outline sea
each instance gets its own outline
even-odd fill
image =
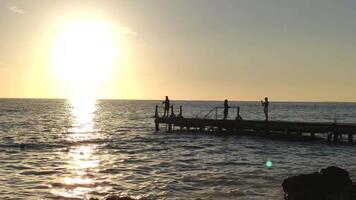
[[[281,140],[274,138],[262,138],[255,135],[245,135],[236,133],[222,134],[211,132],[190,132],[178,131],[170,133],[164,131],[166,127],[161,125],[161,132],[155,132],[154,119],[155,105],[159,105],[159,113],[162,113],[162,100],[98,100],[88,101],[57,99],[0,99],[0,199],[88,199],[92,197],[102,198],[109,195],[120,195],[140,199],[198,199],[283,200],[282,182],[285,178],[302,173],[312,173],[328,166],[339,166],[349,171],[351,179],[356,180],[356,146],[347,144],[334,144],[323,141],[307,141]],[[340,123],[356,123],[356,103],[276,102],[271,101],[269,109],[270,120],[335,122]],[[203,117],[216,106],[223,106],[223,101],[172,101],[175,113],[178,114],[181,105],[184,117]],[[230,101],[229,106],[240,106],[240,115],[245,119],[264,119],[263,109],[260,102],[246,102]],[[222,110],[219,110],[208,117],[222,118]],[[233,119],[237,112],[231,108],[228,116]]]

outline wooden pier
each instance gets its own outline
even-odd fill
[[[353,138],[356,133],[356,124],[337,123],[333,122],[329,123],[325,122],[301,122],[279,121],[246,120],[242,120],[239,114],[239,109],[237,106],[237,115],[236,119],[222,120],[224,119],[217,119],[217,114],[215,119],[199,118],[184,118],[182,115],[182,109],[180,106],[180,113],[176,116],[172,110],[171,115],[163,117],[158,115],[158,107],[157,105],[154,119],[156,131],[160,131],[160,124],[165,124],[169,133],[177,129],[187,131],[199,130],[200,131],[226,131],[230,133],[236,133],[236,134],[249,132],[256,133],[262,133],[266,134],[273,133],[279,133],[279,134],[303,136],[307,135],[313,138],[318,134],[325,135],[328,141],[338,142],[346,138],[349,143],[353,143]],[[215,114],[219,108],[214,108]]]

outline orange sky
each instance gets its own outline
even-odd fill
[[[276,0],[266,1],[222,1],[204,0],[188,1],[111,1],[46,1],[42,0],[14,1],[0,1],[0,98],[74,98],[147,99],[160,99],[167,95],[174,99],[219,100],[227,98],[233,100],[257,100],[268,95],[271,100],[288,101],[356,101],[356,63],[355,14],[356,3],[348,1],[317,0],[312,2],[306,0],[285,2]]]

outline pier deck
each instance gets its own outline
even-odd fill
[[[250,132],[267,133],[271,132],[285,134],[310,135],[310,137],[315,137],[315,134],[323,134],[327,136],[328,142],[332,140],[336,142],[343,138],[342,135],[347,135],[347,139],[349,143],[353,143],[353,137],[356,133],[356,124],[335,123],[319,122],[301,122],[279,121],[244,120],[239,119],[233,120],[212,119],[198,118],[186,118],[180,117],[182,113],[176,117],[162,117],[158,116],[156,107],[155,121],[156,131],[160,131],[160,124],[166,124],[168,133],[177,129],[188,131],[194,130],[205,131],[228,131],[234,133]]]

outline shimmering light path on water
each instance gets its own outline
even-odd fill
[[[57,182],[64,185],[66,187],[52,187],[51,193],[56,196],[59,196],[71,198],[81,198],[94,191],[95,187],[91,187],[95,184],[92,178],[88,176],[89,172],[98,168],[101,158],[100,156],[93,156],[96,150],[98,152],[97,144],[86,144],[86,141],[102,139],[99,131],[95,130],[93,119],[96,109],[96,101],[70,101],[72,121],[72,126],[68,129],[68,133],[63,138],[69,142],[78,143],[84,143],[81,145],[77,145],[73,148],[68,148],[63,156],[67,162],[66,169],[72,173],[58,178]],[[100,188],[100,191],[105,191],[105,188]]]
[[[195,133],[155,133],[153,122],[154,105],[161,101],[100,101],[77,104],[62,100],[38,100],[2,99],[0,103],[0,158],[2,163],[0,169],[0,199],[10,198],[27,199],[32,198],[79,199],[89,196],[102,196],[115,193],[127,193],[133,196],[145,197],[151,199],[237,199],[282,199],[281,181],[291,175],[316,171],[325,166],[337,165],[349,170],[352,178],[356,178],[355,146],[326,144],[319,142],[305,142],[270,140],[249,136],[207,134]],[[356,104],[298,103],[271,103],[271,119],[318,121],[333,121],[356,122]],[[176,106],[183,103],[185,116],[202,115],[220,102],[174,102]],[[246,119],[263,118],[262,108],[258,102],[230,103],[241,106],[241,114]],[[24,149],[19,148],[21,143],[25,145]]]

